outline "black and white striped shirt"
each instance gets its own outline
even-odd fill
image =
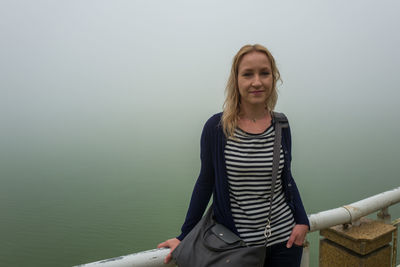
[[[272,125],[261,134],[250,134],[238,128],[235,132],[235,138],[229,138],[225,147],[225,157],[229,187],[231,209],[235,225],[242,239],[249,245],[257,245],[265,243],[264,229],[267,223],[270,206],[271,184],[273,153],[273,148],[275,136],[274,126]],[[295,224],[292,213],[286,202],[282,187],[281,175],[284,163],[283,151],[281,147],[278,176],[276,181],[274,197],[272,207],[271,222],[272,234],[269,238],[267,246],[287,241]]]

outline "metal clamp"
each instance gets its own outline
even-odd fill
[[[268,221],[264,231],[264,236],[268,239],[272,234],[271,227],[269,219]]]

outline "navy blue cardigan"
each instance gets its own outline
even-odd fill
[[[226,138],[222,129],[221,120],[222,112],[214,115],[206,122],[201,135],[201,166],[200,173],[194,188],[185,221],[181,229],[181,234],[177,237],[180,241],[189,233],[202,217],[212,194],[213,194],[213,205],[215,220],[229,228],[234,233],[238,234],[237,230],[234,223],[231,211],[229,192],[229,188],[226,170],[224,151],[226,142]],[[284,153],[284,167],[282,173],[283,188],[287,202],[293,213],[296,224],[305,224],[309,226],[309,221],[301,200],[300,195],[291,173],[291,140],[290,127],[282,129],[282,146]]]

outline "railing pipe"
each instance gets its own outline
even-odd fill
[[[169,249],[165,248],[156,249],[144,251],[124,256],[108,259],[86,264],[75,266],[78,267],[137,267],[171,267],[177,265],[172,262],[167,265],[163,263],[164,259],[167,255],[169,253]]]
[[[337,208],[309,215],[310,227],[310,232],[319,230],[323,229],[340,224],[349,224],[358,220],[362,217],[368,215],[372,213],[400,202],[400,186],[398,188],[384,192],[362,200]]]
[[[310,232],[323,229],[340,224],[348,224],[357,221],[362,217],[400,202],[400,186],[398,188],[384,192],[357,202],[341,207],[309,215],[310,226],[311,226]],[[176,266],[172,263],[166,265],[162,264],[165,257],[169,252],[169,249],[158,249],[150,250],[128,255],[106,260],[80,265],[82,267],[136,267],[159,267]]]

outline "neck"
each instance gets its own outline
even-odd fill
[[[255,106],[254,105],[250,106],[245,105],[241,105],[240,114],[239,116],[243,118],[246,118],[252,120],[258,120],[264,118],[268,112],[267,108],[263,105],[259,105]]]

